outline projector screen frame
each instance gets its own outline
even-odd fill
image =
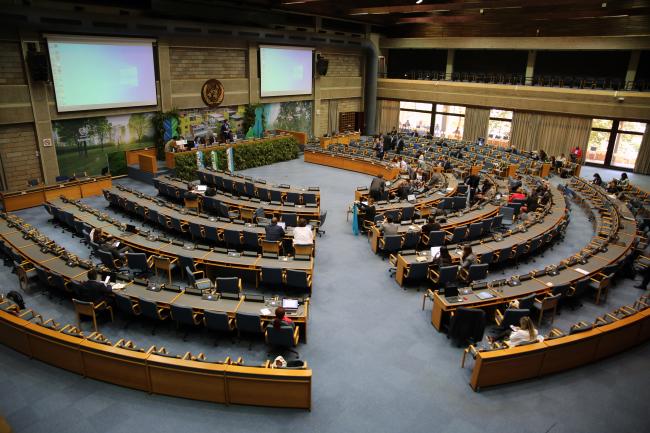
[[[130,110],[139,110],[149,108],[157,108],[160,103],[160,98],[158,86],[159,76],[159,69],[157,61],[157,39],[153,38],[136,37],[106,36],[78,34],[64,34],[46,33],[41,35],[46,41],[44,45],[47,55],[56,110],[58,114],[68,114],[90,112],[99,112],[107,110],[125,109]],[[156,102],[152,104],[140,103],[137,101],[132,104],[126,105],[120,104],[106,105],[99,107],[90,106],[79,108],[61,110],[59,105],[50,50],[50,39],[54,42],[64,41],[75,42],[84,42],[110,45],[118,42],[123,45],[141,45],[147,43],[151,43],[151,52],[154,77],[154,89]]]
[[[317,48],[313,46],[287,45],[279,44],[262,44],[258,46],[257,53],[258,66],[259,94],[261,99],[267,99],[287,97],[313,96],[315,85],[315,76],[314,72],[315,68],[315,57]],[[311,63],[310,92],[306,93],[285,93],[274,95],[262,96],[262,63],[261,56],[262,48],[280,49],[292,49],[302,51],[311,51]]]

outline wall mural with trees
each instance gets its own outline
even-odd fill
[[[106,166],[112,175],[127,174],[124,151],[143,148],[152,146],[154,133],[152,122],[153,113],[137,113],[128,115],[92,117],[57,121],[53,121],[53,140],[56,150],[60,175],[65,176],[81,176],[84,172],[88,175],[99,175]]]

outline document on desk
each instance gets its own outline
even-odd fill
[[[266,308],[263,308],[259,310],[262,315],[270,316],[272,313],[270,309]]]
[[[575,271],[580,273],[584,275],[588,275],[589,273],[589,272],[583,269],[579,268],[574,268]]]

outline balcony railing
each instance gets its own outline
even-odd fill
[[[404,74],[400,79],[436,81],[445,81],[513,85],[522,85],[582,89],[641,91],[650,91],[650,82],[645,80],[625,81],[618,78],[589,77],[585,76],[541,75],[526,78],[524,74],[456,72],[449,74],[443,71],[415,70]],[[385,73],[379,78],[387,78]]]

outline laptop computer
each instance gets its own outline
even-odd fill
[[[285,310],[290,311],[296,311],[298,308],[298,299],[284,298],[282,301],[282,305]]]

